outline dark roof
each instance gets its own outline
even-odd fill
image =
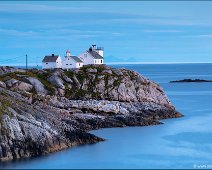
[[[58,55],[54,56],[56,55],[52,56],[45,56],[42,62],[56,62],[56,60],[57,60],[59,56]]]
[[[87,50],[88,53],[94,57],[92,58],[99,59],[105,59],[95,51],[91,50]]]
[[[83,61],[82,61],[76,56],[70,56],[71,58],[77,62],[79,62],[83,63]]]

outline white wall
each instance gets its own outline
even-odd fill
[[[103,51],[104,50],[95,50],[97,53],[103,57],[103,53],[104,55]]]
[[[57,60],[55,61],[57,62],[42,62],[42,68],[45,69],[51,69],[58,68],[62,68],[62,60],[60,56],[59,56]]]
[[[56,68],[56,62],[42,62],[42,68],[45,69],[51,69]]]
[[[81,54],[78,56],[84,63],[84,65],[93,64],[103,64],[104,63],[103,59],[95,59],[88,53],[85,51],[85,52]],[[100,61],[102,60],[102,62]]]
[[[80,68],[85,64],[81,63],[78,63],[77,61],[76,66],[76,68]]]
[[[56,68],[62,68],[62,60],[60,56],[59,56],[57,60],[56,61]]]
[[[79,63],[74,60],[70,57],[66,57],[62,63],[62,68],[64,69],[79,68],[83,66],[83,63]]]
[[[84,65],[93,64],[94,64],[94,59],[90,54],[85,51],[86,52],[84,52],[78,56],[84,63]]]
[[[94,60],[94,64],[103,64],[103,59],[96,59]],[[102,60],[102,62],[100,61]]]

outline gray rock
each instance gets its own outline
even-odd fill
[[[36,78],[32,77],[28,77],[24,79],[31,84],[35,89],[37,93],[38,94],[42,95],[46,95],[47,94],[47,90],[45,89],[43,84]]]
[[[18,83],[18,80],[14,79],[9,79],[11,80],[8,80],[5,82],[7,86],[7,87],[11,87],[17,83]]]
[[[19,82],[17,86],[16,85],[16,89],[23,91],[29,91],[33,89],[33,86],[30,84],[23,82]]]
[[[63,70],[61,69],[55,69],[53,73],[52,74],[56,76],[62,76],[63,72]]]
[[[116,115],[119,111],[119,107],[117,106],[113,103],[111,103],[103,105],[101,109],[100,110],[105,112],[108,113],[116,113]]]
[[[21,78],[24,77],[28,77],[28,75],[16,74],[16,76]]]
[[[27,72],[23,69],[22,69],[14,67],[2,66],[0,69],[0,74],[4,74],[14,72]]]
[[[112,69],[113,72],[118,76],[122,76],[124,74],[120,71],[122,70],[116,69]]]
[[[74,74],[78,74],[82,72],[83,71],[77,68],[73,68],[75,69],[72,69]]]
[[[70,81],[63,77],[63,70],[57,70],[39,71],[33,70],[33,74],[40,74],[54,76],[51,80],[55,93],[54,95],[44,95],[48,92],[44,89],[44,85],[36,78],[32,77],[19,77],[19,81],[15,83],[10,82],[13,89],[20,84],[22,90],[29,90],[33,86],[39,95],[32,94],[27,92],[14,91],[9,88],[8,89],[0,87],[0,105],[1,109],[0,138],[0,161],[12,160],[22,158],[37,156],[61,150],[72,146],[97,142],[104,140],[86,132],[91,130],[108,127],[143,126],[161,124],[158,120],[166,118],[172,118],[182,116],[175,109],[168,99],[163,90],[160,86],[135,72],[125,69],[113,69],[105,65],[97,66],[91,66],[97,70],[100,67],[105,70],[112,70],[113,74],[106,73],[104,77],[100,77],[92,71],[87,73],[82,69],[77,77],[73,71],[73,82]],[[83,95],[81,100],[75,100],[71,92]],[[63,97],[67,89],[60,88],[62,84],[69,88],[69,96]],[[3,74],[12,68],[4,68],[0,67],[0,71]],[[21,82],[25,80],[25,84]]]
[[[47,79],[47,80],[58,88],[65,89],[65,87],[63,83],[63,81],[59,76],[53,75],[51,76]]]
[[[97,69],[93,68],[88,68],[85,70],[89,73],[97,73]]]
[[[0,87],[5,88],[6,88],[6,84],[4,82],[0,81]]]
[[[65,90],[64,89],[60,89],[59,87],[58,92],[58,93],[60,96],[64,96],[65,94]]]
[[[73,79],[77,86],[78,89],[79,87],[80,89],[81,85],[78,79],[77,80],[75,73],[73,76]]]
[[[81,89],[86,90],[89,88],[89,80],[88,82],[85,78],[82,84]]]
[[[73,87],[71,84],[67,84],[67,88],[70,89],[74,88]]]
[[[103,70],[102,73],[105,74],[112,74],[112,70]]]
[[[72,79],[71,79],[64,74],[62,74],[62,78],[68,83],[73,83]]]
[[[104,79],[105,75],[98,75],[98,79]]]

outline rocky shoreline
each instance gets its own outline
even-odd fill
[[[125,69],[117,69],[109,67],[105,65],[97,66],[92,65],[77,69],[67,71],[59,69],[51,70],[40,70],[32,69],[25,72],[26,70],[9,67],[0,67],[0,161],[16,160],[17,159],[42,155],[57,151],[77,145],[100,142],[104,140],[88,132],[95,129],[115,127],[136,126],[144,126],[162,124],[159,120],[169,118],[175,118],[183,116],[175,108],[168,99],[163,90],[159,85],[142,76],[136,72]]]

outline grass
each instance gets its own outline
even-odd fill
[[[0,92],[0,125],[2,125],[2,116],[6,114],[7,115],[11,118],[13,117],[13,114],[7,110],[9,106],[10,108],[13,104],[6,98],[4,93],[2,92]],[[5,128],[6,127],[1,126],[1,134],[4,135],[8,135],[9,133],[9,129]]]
[[[0,124],[2,124],[2,117],[5,113],[6,114],[10,117],[14,116],[12,114],[12,113],[7,110],[9,106],[10,108],[12,105],[12,103],[4,96],[5,94],[1,92],[0,95]],[[2,133],[5,134],[7,133],[7,129],[6,129],[2,127],[1,130]]]
[[[105,66],[103,65],[94,66],[96,65],[85,65],[79,69],[84,71],[82,72],[86,72],[84,73],[88,72],[86,71],[88,68],[97,69],[98,74],[102,72],[104,69],[105,71]]]
[[[67,84],[64,80],[65,90],[65,97],[75,99],[83,99],[87,94],[87,96],[91,96],[93,98],[101,98],[101,94],[96,90],[98,92],[94,92],[95,90],[95,85],[101,80],[97,77],[100,75],[104,75],[105,90],[107,91],[108,89],[119,86],[124,75],[122,76],[117,76],[116,74],[112,73],[113,74],[102,73],[103,71],[107,69],[104,65],[97,65],[99,66],[91,65],[88,65],[81,67],[79,71],[77,72],[76,72],[72,70],[64,70],[64,74],[68,77],[73,80],[73,83],[71,84],[72,88],[70,89]],[[54,95],[56,89],[53,84],[52,84],[47,80],[51,75],[53,71],[51,70],[45,70],[45,72],[43,72],[36,70],[30,70],[27,72],[19,72],[9,73],[2,75],[0,75],[0,80],[6,81],[7,80],[13,78],[18,80],[23,81],[23,77],[19,76],[17,76],[17,74],[21,75],[25,75],[31,77],[37,78],[44,86],[44,87],[48,92],[49,95]],[[81,89],[81,87],[77,87],[75,83],[73,78],[75,75],[81,85],[85,82],[86,79],[87,83],[88,88],[85,90]],[[97,73],[88,73],[87,70],[88,68],[97,69]],[[108,84],[109,79],[113,79],[114,77],[114,81],[113,84]],[[95,79],[93,81],[89,76],[90,74],[95,75]],[[133,77],[133,73],[129,72],[127,72],[127,76],[128,74],[132,79]],[[30,91],[33,95],[37,93],[36,92],[34,88]]]
[[[68,70],[64,70],[64,73],[67,77],[72,78],[73,78],[74,73],[72,72],[74,71]]]
[[[7,108],[11,106],[11,103],[6,99],[2,100],[0,100],[1,103],[0,108],[0,116],[1,116],[5,113],[7,112],[5,112]]]
[[[65,97],[70,98],[73,94],[73,93],[70,89],[66,89],[65,92]]]
[[[78,79],[81,84],[83,83],[86,78],[88,78],[88,75],[87,75],[83,73],[78,73],[80,74],[76,74],[76,78]]]
[[[74,95],[74,98],[77,99],[83,99],[87,93],[87,91],[82,89],[80,89],[76,91]]]
[[[92,94],[92,98],[96,98],[94,99],[99,100],[101,99],[100,93],[98,92],[94,92],[96,93],[90,93]]]
[[[118,79],[113,82],[113,86],[116,87],[120,85],[122,79],[118,77]]]

